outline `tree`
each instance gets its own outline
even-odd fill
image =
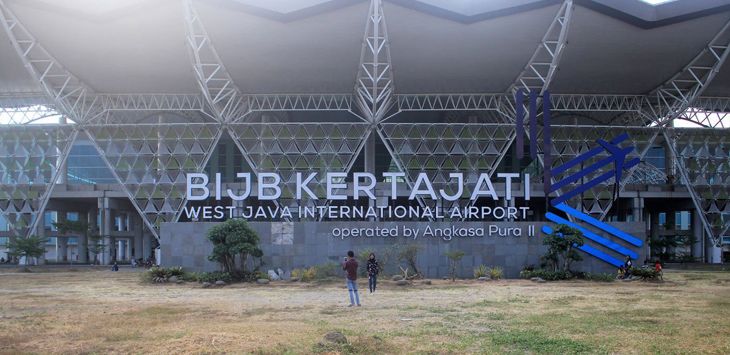
[[[422,248],[418,245],[413,244],[407,246],[400,250],[398,257],[399,261],[405,261],[413,271],[415,275],[420,275],[416,265],[417,255]]]
[[[98,254],[105,253],[106,247],[101,241],[102,237],[97,235],[92,236],[88,236],[88,244],[87,248],[88,252],[94,256],[93,264],[95,265],[99,263],[98,258]]]
[[[65,220],[52,223],[60,235],[64,235],[72,232],[81,233],[85,236],[87,254],[85,260],[88,260],[88,255],[89,253],[94,255],[94,259],[93,263],[96,264],[98,260],[97,254],[104,252],[105,246],[99,243],[101,236],[95,235],[90,235],[91,233],[90,227],[88,223],[80,220],[78,221]]]
[[[456,275],[456,270],[459,263],[465,254],[463,251],[457,250],[456,250],[445,253],[449,260],[449,265],[450,275],[453,283],[455,281]]]
[[[543,239],[543,244],[548,246],[548,251],[542,258],[545,263],[552,265],[554,271],[570,271],[570,264],[574,261],[579,261],[583,259],[576,249],[584,244],[583,235],[580,230],[561,224],[550,234]]]
[[[249,227],[247,223],[241,219],[230,219],[220,224],[215,226],[208,231],[207,238],[213,243],[213,250],[208,259],[219,263],[223,271],[231,273],[239,270],[236,266],[236,257],[240,259],[241,271],[245,272],[249,256],[259,258],[264,255],[259,246],[259,237],[255,231]]]
[[[44,245],[48,239],[37,236],[31,236],[27,238],[17,238],[10,240],[7,246],[9,255],[13,257],[25,258],[27,264],[30,258],[37,258],[43,256],[45,253],[45,249]]]

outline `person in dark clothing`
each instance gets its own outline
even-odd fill
[[[379,272],[379,264],[375,257],[375,253],[370,253],[367,263],[367,270],[369,283],[369,287],[370,293],[374,292],[376,288],[377,282],[377,276]]]
[[[630,256],[627,255],[625,258],[625,262],[624,266],[625,270],[624,278],[626,279],[630,277],[632,272],[633,264],[633,263]]]
[[[112,271],[116,271],[115,272],[119,270],[118,264],[115,261],[112,267]]]
[[[357,281],[357,277],[358,263],[354,256],[354,251],[348,251],[345,260],[342,265],[343,270],[345,270],[347,275],[346,278],[346,282],[348,289],[350,301],[349,307],[356,305],[361,306],[358,293],[356,279]]]

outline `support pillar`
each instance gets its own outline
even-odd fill
[[[365,172],[371,173],[375,176],[375,141],[377,133],[373,130],[368,137],[363,148],[364,154],[364,168]],[[376,207],[376,200],[368,199],[368,206],[374,208]],[[374,216],[368,219],[371,221],[375,221]]]
[[[99,206],[102,210],[102,224],[101,229],[104,240],[105,252],[103,253],[104,255],[102,262],[108,265],[112,264],[115,257],[115,251],[114,238],[111,237],[112,222],[111,217],[111,210],[109,206],[109,198],[105,197],[100,199],[100,206]]]
[[[702,223],[699,215],[700,211],[694,210],[692,216],[692,226],[693,236],[695,237],[696,241],[692,247],[692,255],[696,260],[705,261],[704,246],[706,242],[706,237],[704,231],[702,227]]]
[[[45,215],[41,214],[36,218],[41,218],[42,220],[37,224],[36,229],[36,235],[39,237],[44,238],[45,236],[45,229],[44,216]],[[44,254],[39,257],[38,258],[38,264],[41,265],[46,264],[45,253],[44,251]],[[44,242],[43,246],[44,250],[45,250],[46,246]]]
[[[133,258],[138,259],[142,257],[143,251],[143,224],[142,219],[138,217],[133,219],[134,223],[134,246],[133,251],[131,254]]]
[[[650,244],[651,246],[650,241],[653,239],[657,239],[659,235],[659,225],[658,221],[659,217],[659,213],[657,212],[651,212],[650,216],[651,220],[650,235],[651,236],[649,242],[647,242],[647,246],[649,247],[648,254],[651,259],[651,257],[652,253],[657,254],[661,252],[660,250],[652,250]]]
[[[715,246],[715,245],[711,243],[707,243],[708,247],[708,263],[715,264],[721,264],[722,262],[722,247]]]
[[[151,255],[152,249],[152,237],[151,233],[147,232],[143,234],[143,247],[141,257],[145,260],[149,259]]]
[[[67,237],[60,237],[59,235],[58,240],[59,249],[59,254],[57,257],[57,261],[66,262],[68,261],[68,244],[69,238]]]
[[[634,198],[633,200],[632,211],[633,221],[635,222],[639,222],[643,220],[644,199],[640,198]]]

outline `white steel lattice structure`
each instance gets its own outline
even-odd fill
[[[525,1],[534,7],[527,12],[485,3],[467,10],[442,0],[442,12],[424,13],[425,3],[435,6],[440,1],[352,1],[350,5],[292,8],[286,11],[273,7],[251,12],[231,1],[228,9],[247,20],[231,19],[211,1],[180,0],[164,12],[179,21],[167,26],[175,37],[144,45],[146,38],[136,37],[128,51],[143,59],[136,63],[105,46],[104,59],[81,61],[76,57],[90,57],[85,35],[69,32],[63,44],[50,32],[65,26],[40,26],[21,0],[0,0],[0,21],[3,31],[0,46],[0,175],[2,179],[0,211],[16,235],[32,234],[75,146],[81,142],[94,148],[152,234],[158,235],[159,223],[179,220],[184,201],[184,173],[205,171],[222,140],[231,141],[240,155],[254,173],[277,171],[285,178],[282,205],[314,205],[314,200],[296,201],[292,188],[296,172],[350,172],[362,167],[365,171],[396,170],[406,173],[403,183],[411,187],[421,171],[452,193],[447,172],[461,169],[471,180],[480,171],[493,175],[506,166],[530,173],[537,183],[543,171],[569,160],[597,143],[626,131],[640,165],[625,172],[618,190],[626,198],[633,198],[638,184],[663,188],[672,177],[689,189],[682,197],[702,211],[700,223],[715,244],[727,233],[727,151],[730,105],[726,64],[730,42],[730,15],[723,10],[710,17],[699,14],[690,36],[672,28],[679,21],[624,23],[620,18],[583,5],[590,1]],[[515,157],[516,123],[515,94],[519,90],[550,93],[554,127],[551,152],[541,151],[536,159]],[[570,199],[571,204],[601,219],[618,216],[609,181]],[[505,41],[489,40],[489,23],[503,12],[519,18],[504,33]],[[656,58],[651,71],[628,59],[619,66],[610,66],[631,50],[640,58]],[[15,86],[13,60],[27,72],[30,84]],[[648,162],[650,149],[663,150],[666,164]],[[440,17],[431,32],[421,23],[423,14]],[[678,40],[655,44],[659,31],[671,32]],[[612,39],[630,37],[648,49],[634,47]],[[165,43],[179,43],[181,51],[165,56]],[[329,204],[316,181],[317,204]],[[607,30],[605,37],[586,24],[593,22]],[[597,52],[620,45],[619,55]],[[534,139],[541,148],[545,142],[540,128]],[[468,204],[464,199],[452,203],[438,202],[443,207]],[[690,123],[704,128],[685,130],[676,127]],[[141,69],[149,62],[158,65],[147,73]],[[166,78],[165,69],[184,67]],[[419,205],[437,204],[418,198]],[[391,27],[385,26],[385,7]],[[680,40],[687,48],[674,49]]]

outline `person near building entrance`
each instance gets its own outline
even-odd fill
[[[357,284],[357,277],[358,263],[354,255],[354,251],[348,251],[347,256],[343,262],[342,267],[346,272],[346,282],[348,289],[350,301],[349,307],[356,306],[354,305],[361,306],[358,293]]]
[[[374,253],[370,253],[367,263],[367,269],[370,293],[374,292],[376,288],[377,284],[377,276],[379,272],[379,264],[376,259]]]

